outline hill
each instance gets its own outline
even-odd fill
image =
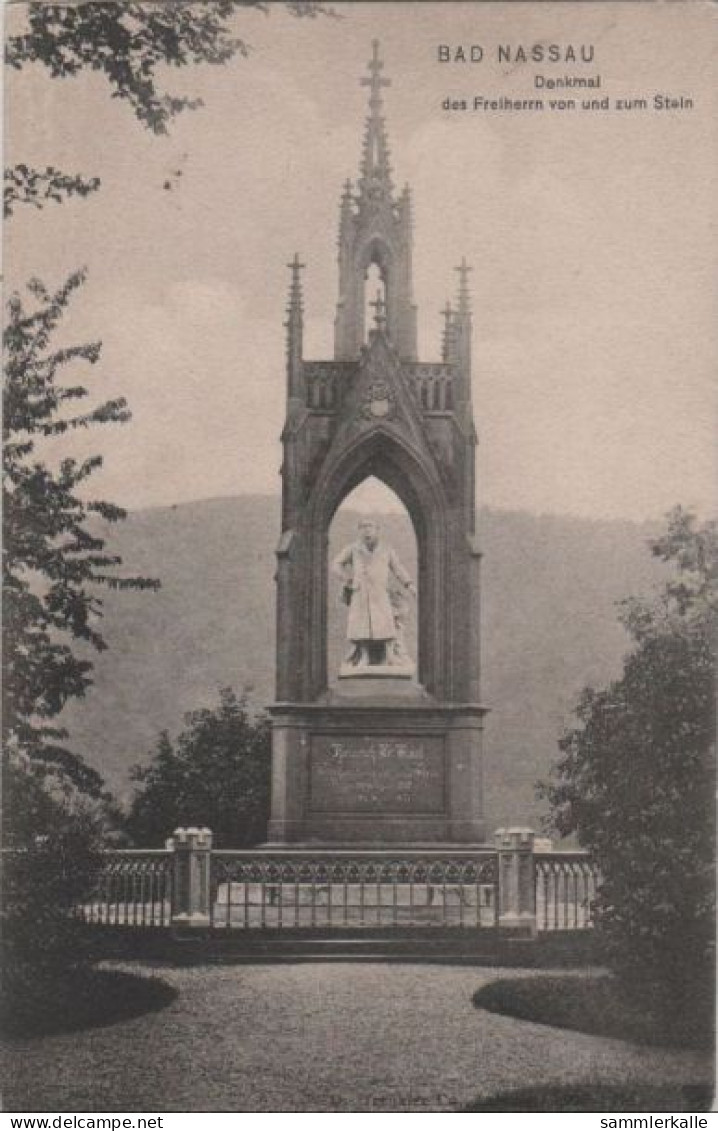
[[[72,747],[99,769],[119,796],[129,796],[129,766],[148,757],[160,730],[179,731],[185,711],[216,703],[218,687],[249,685],[258,704],[272,702],[274,673],[274,557],[280,508],[274,497],[248,496],[204,501],[136,512],[110,536],[130,571],[162,578],[158,593],[107,593],[103,630],[111,647],[96,659],[95,684],[84,700],[68,705],[61,719],[71,732]],[[506,823],[538,826],[542,809],[534,796],[534,782],[547,774],[557,755],[556,740],[582,687],[588,683],[601,685],[618,673],[628,640],[616,617],[615,603],[628,594],[644,592],[661,576],[645,547],[652,528],[627,522],[597,521],[486,510],[479,513],[483,559],[483,700],[491,709],[486,728],[486,808],[489,830]],[[397,514],[381,519],[386,534],[410,569],[415,570],[415,551],[409,521]],[[332,532],[332,547],[352,537],[357,515],[340,511]],[[341,616],[332,602],[330,657],[336,657],[343,644]]]

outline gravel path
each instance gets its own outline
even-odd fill
[[[471,1005],[472,994],[481,984],[516,972],[463,967],[420,965],[335,964],[247,965],[152,971],[178,988],[180,995],[166,1010],[104,1028],[12,1044],[6,1062],[5,1111],[125,1111],[336,1112],[456,1110],[477,1097],[536,1083],[585,1082],[695,1083],[711,1080],[710,1058],[689,1050],[663,1050],[546,1027],[480,1011]]]

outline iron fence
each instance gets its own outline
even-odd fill
[[[172,915],[173,854],[166,850],[118,850],[106,852],[92,898],[79,909],[79,917],[86,922],[107,925],[141,927],[170,927]]]
[[[498,913],[496,853],[489,852],[483,855],[440,857],[430,855],[344,854],[258,855],[252,852],[214,851],[211,862],[211,925],[225,929],[441,926],[482,928],[496,926]]]
[[[576,930],[592,928],[592,905],[596,896],[599,874],[596,866],[585,852],[554,852],[550,853],[538,853],[534,855],[536,923],[537,931]]]
[[[213,849],[209,840],[196,858],[197,872],[189,863],[193,850],[179,844],[163,850],[117,850],[106,852],[92,897],[76,910],[79,918],[90,924],[147,928],[176,925],[205,926],[216,931],[423,927],[496,928],[511,918],[516,892],[508,872],[505,891],[499,871],[497,851],[489,847],[463,852],[443,850],[237,850]],[[587,852],[532,852],[529,874],[534,882],[520,908],[522,922],[539,932],[590,929],[599,876],[597,869]],[[194,915],[189,905],[188,882],[204,893]]]

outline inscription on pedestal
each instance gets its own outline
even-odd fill
[[[357,813],[438,814],[444,810],[445,774],[443,739],[437,736],[398,737],[394,735],[344,736],[314,734],[311,741],[310,778],[310,810],[317,813]]]

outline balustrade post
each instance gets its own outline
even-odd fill
[[[173,927],[209,928],[211,920],[211,864],[212,832],[207,828],[177,828],[172,837],[167,840],[166,847],[173,855],[172,911],[171,922]]]
[[[499,928],[513,937],[534,937],[537,931],[536,912],[534,847],[535,834],[530,828],[501,828],[495,832],[495,843],[498,855],[499,917]]]

